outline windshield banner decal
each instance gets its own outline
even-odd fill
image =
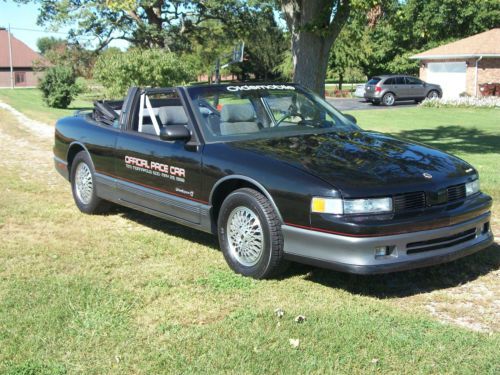
[[[261,90],[266,90],[264,89],[273,90],[295,90],[295,86],[285,85],[245,85],[241,86],[227,86],[227,91],[235,92],[240,91]]]

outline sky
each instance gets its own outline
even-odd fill
[[[39,38],[46,36],[51,36],[59,38],[66,38],[67,28],[60,30],[56,33],[52,32],[46,32],[47,29],[37,25],[38,5],[32,3],[19,5],[10,0],[4,1],[0,0],[0,27],[4,27],[7,28],[10,24],[12,35],[26,44],[33,49],[37,51],[36,42]],[[114,41],[109,45],[124,48],[127,46],[127,42],[121,41]],[[21,30],[23,29],[30,29],[28,30]]]

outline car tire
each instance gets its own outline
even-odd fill
[[[231,269],[237,273],[257,279],[271,278],[280,274],[289,263],[284,259],[284,244],[280,220],[270,201],[262,194],[254,189],[242,188],[230,193],[222,204],[218,218],[218,236],[220,246],[226,261]]]
[[[394,94],[389,92],[389,93],[384,94],[384,95],[382,98],[382,103],[386,106],[393,106],[396,100],[396,99]]]
[[[428,92],[427,97],[429,99],[438,99],[440,96],[438,91],[436,90],[432,90]]]
[[[70,178],[73,196],[75,203],[81,212],[89,214],[97,214],[105,212],[109,209],[110,203],[98,197],[96,192],[95,175],[93,164],[88,153],[84,151],[80,151],[75,157],[71,165]]]

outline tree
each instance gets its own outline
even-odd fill
[[[190,58],[196,67],[197,73],[210,75],[214,69],[216,59],[221,56],[230,55],[234,47],[241,41],[245,42],[245,58],[242,63],[231,65],[228,70],[242,79],[246,78],[252,73],[256,78],[268,79],[277,75],[273,72],[275,67],[280,61],[280,53],[288,48],[284,39],[282,30],[277,26],[271,9],[264,15],[259,12],[257,17],[240,19],[240,26],[228,30],[220,22],[212,20],[206,21],[199,25],[198,29],[183,41],[183,58]],[[226,63],[223,58],[222,63]]]
[[[171,46],[197,29],[202,22],[209,20],[217,20],[224,24],[230,25],[238,21],[239,17],[249,9],[246,1],[242,0],[108,0],[67,0],[63,1],[45,0],[14,0],[20,3],[34,2],[40,6],[40,12],[38,18],[38,24],[51,26],[57,28],[64,26],[70,27],[70,37],[74,40],[78,40],[83,37],[92,39],[96,38],[98,42],[98,50],[105,48],[112,40],[117,39],[127,40],[136,47],[163,48],[172,50]]]
[[[158,49],[141,49],[135,48],[125,52],[113,50],[103,53],[98,59],[95,65],[94,72],[94,78],[105,86],[107,98],[114,98],[122,97],[130,86],[168,87],[178,85],[185,84],[194,78],[194,70],[188,61],[182,60],[175,54]]]
[[[48,51],[52,50],[56,47],[58,46],[66,43],[67,42],[63,39],[52,37],[42,37],[37,40],[36,44],[39,51],[41,55],[45,55]]]
[[[340,90],[345,79],[358,81],[364,79],[362,71],[363,64],[365,64],[371,52],[370,43],[369,39],[364,31],[364,27],[360,27],[357,23],[351,22],[344,27],[331,50],[328,69],[328,75],[338,80]]]
[[[369,39],[372,52],[363,64],[363,68],[366,74],[370,76],[386,73],[397,73],[418,74],[418,61],[409,59],[409,57],[422,51],[496,27],[500,26],[500,3],[496,0],[428,0],[424,1],[416,0],[408,0],[404,1],[392,0],[383,3],[383,8],[376,18],[373,24],[357,17],[353,21],[358,28],[362,28]]]
[[[293,58],[293,80],[311,89],[320,95],[324,96],[324,86],[328,64],[328,60],[331,48],[351,13],[351,0],[280,0],[281,7],[291,35],[291,47]]]
[[[48,68],[39,83],[39,87],[42,92],[45,101],[49,107],[60,108],[67,108],[73,99],[79,92],[79,88],[76,82],[76,77],[73,70],[71,68],[63,66],[54,66],[49,68]]]
[[[95,52],[87,49],[77,43],[69,43],[67,40],[50,37],[44,37],[37,40],[37,46],[41,53],[44,57],[43,61],[38,64],[42,67],[45,66],[47,61],[50,65],[59,66],[65,66],[72,69],[77,76],[80,77],[90,78],[93,66],[97,57]]]
[[[277,76],[275,69],[281,62],[283,52],[288,49],[283,32],[278,26],[274,18],[273,9],[269,7],[263,7],[263,9],[256,11],[249,11],[246,23],[244,20],[236,30],[234,44],[239,40],[245,41],[245,58],[243,62],[237,65],[241,75],[246,79],[250,73],[254,75],[256,79],[268,80]]]

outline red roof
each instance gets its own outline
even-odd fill
[[[42,56],[33,50],[21,41],[16,38],[11,34],[12,54],[12,59],[13,67],[25,67],[32,67],[34,60],[43,60]],[[0,68],[10,67],[9,54],[9,50],[8,31],[5,29],[0,29]]]
[[[463,57],[477,57],[481,56],[488,57],[500,57],[500,28],[495,28],[448,44],[440,46],[413,56],[410,58],[419,59],[427,59]]]

